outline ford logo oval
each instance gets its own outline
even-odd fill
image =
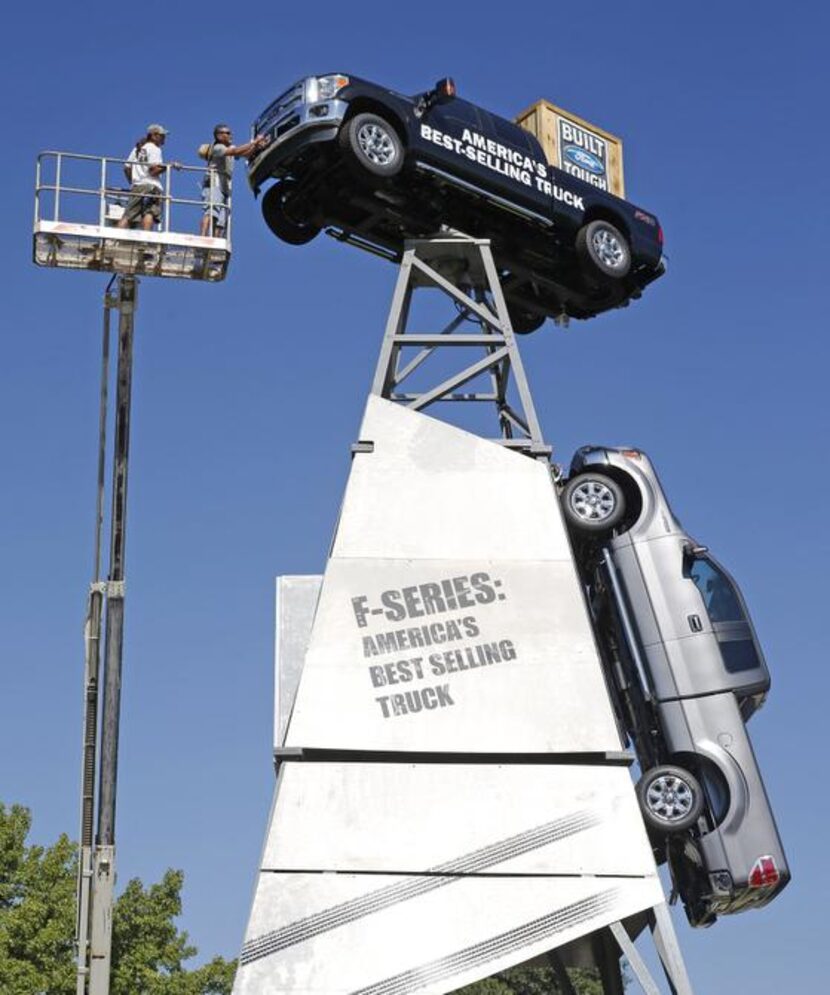
[[[575,145],[568,145],[564,147],[564,154],[574,164],[596,175],[601,175],[606,171],[603,162],[597,157],[591,153]]]

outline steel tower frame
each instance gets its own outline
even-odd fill
[[[488,240],[471,238],[457,232],[430,238],[406,242],[371,392],[420,412],[438,402],[484,402],[494,406],[499,428],[499,443],[538,458],[547,459],[552,451],[544,441]],[[453,302],[458,312],[441,330],[435,333],[414,332],[408,328],[413,293],[420,288],[437,288]],[[410,376],[440,349],[471,350],[476,357],[456,373],[425,390],[415,391],[402,389]],[[461,392],[462,387],[483,376],[490,378],[489,390],[477,389]],[[471,333],[459,330],[468,321],[479,323],[480,332]],[[511,386],[516,392],[518,404],[510,400]],[[419,350],[410,359],[409,349]]]

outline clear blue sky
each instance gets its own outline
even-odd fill
[[[773,693],[751,727],[795,880],[774,905],[696,933],[679,921],[681,942],[700,993],[818,991],[825,983],[828,800],[823,759],[830,697],[824,631],[828,553],[827,262],[827,12],[818,4],[525,3],[246,5],[203,3],[116,5],[18,4],[7,10],[2,75],[6,137],[2,255],[4,329],[0,388],[2,597],[0,601],[0,799],[32,807],[37,842],[77,828],[84,600],[91,567],[102,275],[39,270],[29,261],[35,155],[46,148],[123,156],[150,120],[172,129],[165,155],[191,163],[216,120],[228,119],[241,134],[270,99],[302,74],[345,70],[412,93],[451,73],[466,97],[508,117],[542,95],[624,137],[628,196],[661,216],[671,271],[632,307],[562,331],[549,326],[522,344],[545,434],[563,463],[584,442],[635,443],[651,453],[684,526],[730,567],[744,588],[773,673]],[[119,877],[155,880],[171,865],[186,870],[184,924],[204,955],[235,955],[241,941],[272,790],[271,716],[274,576],[322,570],[396,273],[390,265],[324,238],[302,249],[273,240],[243,182],[237,183],[232,273],[222,286],[143,280],[137,333],[127,565],[128,587],[118,823]]]

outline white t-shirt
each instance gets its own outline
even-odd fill
[[[131,182],[133,186],[140,183],[149,184],[163,191],[163,186],[159,176],[151,175],[148,167],[152,165],[160,165],[163,161],[161,148],[153,142],[147,140],[137,151],[134,147],[127,160],[131,167]]]

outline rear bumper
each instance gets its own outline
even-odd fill
[[[704,786],[710,805],[714,800],[709,793],[726,790],[726,803],[716,826],[699,837],[697,844],[702,858],[703,870],[712,880],[725,871],[727,884],[720,890],[713,884],[710,902],[713,913],[722,914],[767,904],[790,880],[790,872],[756,759],[734,693],[726,692],[659,704],[660,718],[670,755],[696,757],[703,772],[710,771]],[[753,868],[761,857],[772,857],[780,877],[774,886],[754,888],[749,887]]]

